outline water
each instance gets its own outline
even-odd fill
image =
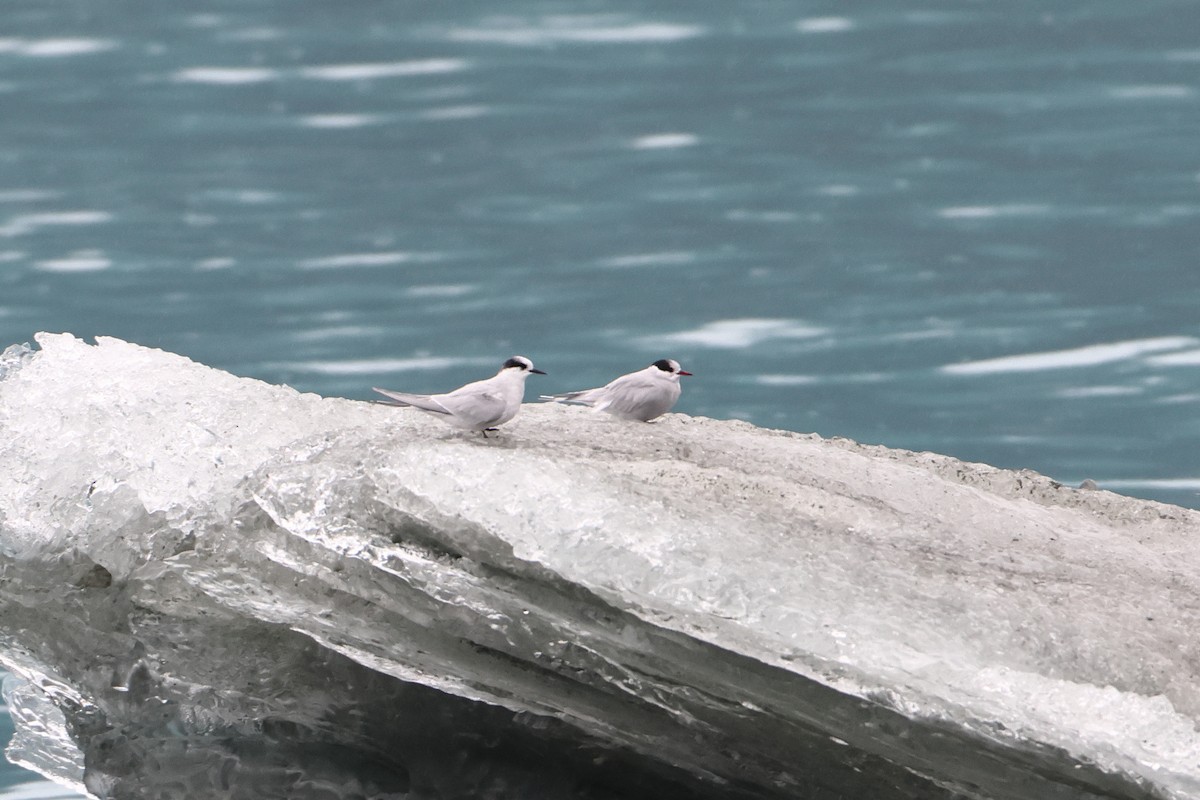
[[[1126,493],[1200,507],[1197,217],[1200,212],[1200,164],[1196,157],[1200,15],[1186,2],[1040,3],[1000,10],[984,3],[677,3],[481,3],[213,3],[200,12],[153,4],[118,7],[16,0],[6,4],[0,49],[0,344],[27,341],[39,329],[110,335],[183,353],[213,366],[327,395],[366,398],[372,385],[435,391],[486,373],[514,351],[529,354],[547,371],[546,390],[583,388],[667,355],[693,371],[678,410],[1036,470],[1071,484],[1087,478]]]

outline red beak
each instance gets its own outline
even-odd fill
[[[681,376],[692,376],[692,373],[685,371],[681,369],[677,374]]]

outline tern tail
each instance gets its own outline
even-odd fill
[[[400,392],[373,387],[373,391],[390,398],[380,403],[390,405],[415,407],[425,411],[442,414],[449,414],[448,410],[430,396]]]
[[[587,396],[595,390],[584,390],[553,395],[541,395],[539,400],[570,404],[576,404],[589,405],[595,400]]]

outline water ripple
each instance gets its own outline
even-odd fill
[[[113,263],[99,251],[89,250],[87,251],[78,251],[62,258],[41,260],[35,263],[36,268],[42,271],[65,273],[95,272],[108,269]]]
[[[453,58],[430,59],[384,63],[338,64],[301,68],[300,75],[306,78],[330,81],[354,81],[393,77],[403,77],[458,72],[468,68],[469,62],[463,59]]]
[[[57,193],[45,190],[35,189],[12,189],[10,190],[0,190],[0,203],[18,203],[35,202],[44,200],[57,198]]]
[[[442,253],[387,252],[377,252],[373,253],[352,253],[312,258],[301,261],[298,266],[305,269],[334,269],[350,267],[368,267],[391,266],[416,262],[426,262],[442,258]]]
[[[1184,336],[1172,336],[1086,346],[1072,349],[1017,355],[941,366],[942,373],[958,375],[982,375],[987,374],[1036,371],[1100,365],[1139,357],[1147,354],[1193,347],[1200,343],[1196,338]],[[1166,356],[1156,356],[1160,360]]]
[[[381,115],[371,114],[320,114],[301,117],[299,121],[303,127],[319,129],[349,129],[365,127],[383,122],[387,119]]]
[[[282,75],[277,69],[256,67],[194,67],[180,70],[174,73],[172,77],[175,82],[215,85],[241,85],[262,83],[276,80]]]
[[[1146,359],[1147,362],[1156,366],[1200,366],[1200,349],[1191,349],[1180,352],[1153,356]]]
[[[853,20],[843,17],[829,16],[831,17],[819,17],[803,19],[796,23],[797,29],[803,33],[820,33],[841,32],[853,30],[856,26]]]
[[[682,148],[692,146],[699,142],[699,137],[689,133],[663,133],[643,136],[635,139],[630,143],[630,147],[637,150]]]
[[[0,225],[0,236],[10,237],[28,234],[36,231],[41,228],[53,226],[79,226],[106,223],[113,219],[113,215],[107,212],[91,210],[48,212],[18,215],[10,218],[4,225]]]
[[[1043,215],[1050,210],[1049,206],[1042,204],[1001,204],[999,205],[964,206],[944,208],[938,211],[938,216],[948,219],[980,219],[1004,217],[1033,216]]]
[[[826,333],[827,329],[788,319],[746,318],[713,321],[695,329],[655,336],[642,337],[641,342],[648,345],[690,344],[713,348],[725,348],[734,349],[750,347],[765,341],[784,339],[796,339],[817,337]]]
[[[421,298],[439,298],[460,297],[476,291],[478,287],[473,284],[431,284],[410,287],[403,293],[407,296]]]
[[[234,86],[267,83],[295,76],[305,79],[335,82],[372,80],[386,78],[444,74],[461,71],[468,68],[469,62],[463,59],[440,58],[397,62],[337,64],[303,67],[293,71],[268,67],[246,66],[198,66],[181,69],[174,72],[171,77],[174,82],[211,85]]]
[[[116,49],[119,45],[115,41],[103,39],[63,37],[65,38],[36,39],[4,38],[0,40],[0,54],[9,53],[23,56],[43,58],[52,57],[65,57],[92,54]]]
[[[1115,99],[1127,100],[1190,99],[1195,95],[1195,91],[1192,87],[1185,85],[1136,85],[1112,87],[1108,90],[1108,94]]]
[[[532,24],[510,19],[497,20],[494,27],[456,28],[449,31],[448,36],[452,41],[491,43],[518,46],[541,46],[553,44],[583,43],[592,44],[651,43],[668,43],[694,38],[705,34],[705,29],[698,25],[645,22],[619,22],[611,19],[582,16],[555,16],[544,18],[537,23]]]
[[[397,373],[440,370],[460,366],[491,364],[491,359],[444,357],[416,357],[407,359],[387,358],[349,360],[320,360],[288,362],[266,365],[271,367],[291,370],[296,372],[313,373],[325,375],[376,375],[388,373]]]
[[[486,116],[491,110],[487,105],[458,105],[456,106],[447,106],[434,108],[423,111],[418,114],[419,118],[432,121],[441,120],[472,119]]]
[[[607,257],[596,262],[599,266],[619,269],[681,265],[694,263],[697,259],[697,254],[690,251],[668,251],[664,252],[638,253]]]

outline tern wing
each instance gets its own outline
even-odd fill
[[[411,406],[429,412],[443,414],[449,414],[453,412],[432,396],[399,392],[373,387],[373,391],[388,397],[390,401],[379,401],[388,405]]]
[[[603,410],[619,417],[644,421],[656,418],[670,410],[678,399],[680,392],[678,384],[664,381],[641,373],[633,373],[621,377],[604,387],[604,398],[594,405],[599,410]]]
[[[448,394],[431,397],[465,427],[483,429],[504,419],[507,404],[502,393],[492,388],[483,388],[468,386]]]

